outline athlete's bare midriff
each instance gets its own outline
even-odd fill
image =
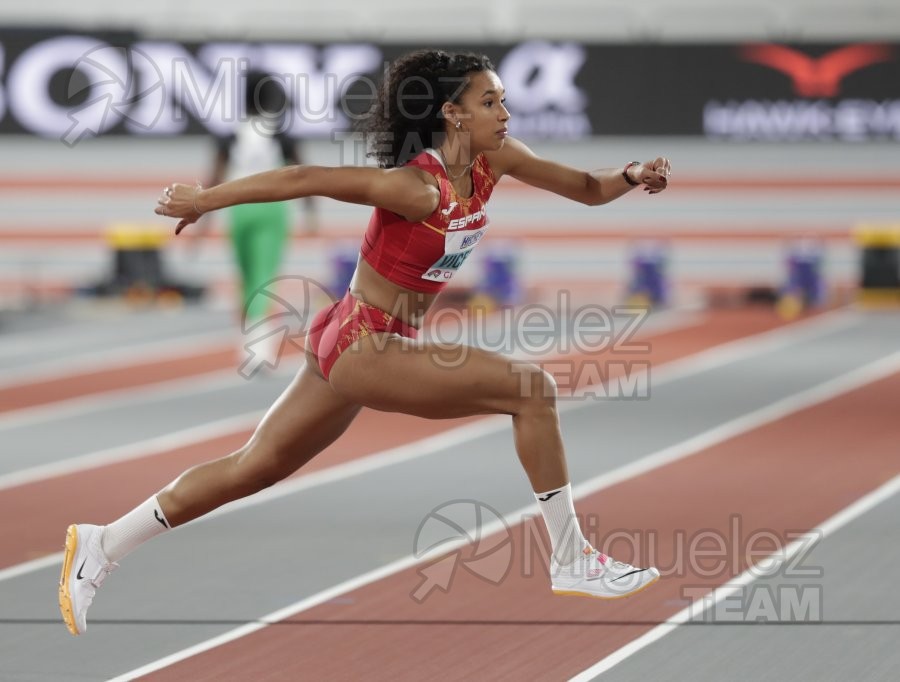
[[[437,297],[439,293],[429,293],[417,292],[395,284],[381,275],[368,263],[361,257],[350,285],[350,291],[355,297],[368,304],[384,311],[396,318],[417,329],[420,328],[425,314]]]

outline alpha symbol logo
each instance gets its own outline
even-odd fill
[[[742,48],[740,54],[743,60],[772,68],[789,76],[793,82],[795,93],[801,97],[835,97],[839,95],[841,81],[852,73],[877,63],[888,61],[893,58],[893,52],[890,47],[874,44],[863,44],[851,45],[834,50],[817,58],[784,46],[769,44]]]

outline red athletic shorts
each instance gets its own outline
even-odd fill
[[[408,338],[415,338],[418,330],[378,308],[367,304],[352,296],[348,291],[342,300],[338,301],[318,312],[311,321],[307,339],[307,346],[317,358],[322,373],[327,380],[334,364],[343,351],[359,339],[374,333],[395,333]]]

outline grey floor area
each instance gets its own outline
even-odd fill
[[[683,626],[595,679],[618,681],[663,679],[659,672],[665,669],[665,679],[718,680],[868,680],[889,682],[897,679],[900,668],[900,596],[894,585],[900,554],[900,495],[896,495],[818,543],[795,572],[820,568],[822,577],[778,575],[757,580],[743,594],[724,609]],[[759,618],[771,603],[778,618]],[[804,598],[789,602],[791,590]],[[793,609],[786,604],[804,604],[803,609]],[[764,590],[768,596],[753,596],[756,590]]]
[[[431,511],[452,499],[467,498],[480,501],[507,515],[533,502],[527,484],[514,457],[510,430],[504,429],[422,457],[335,481],[201,520],[138,549],[106,584],[92,609],[90,636],[76,640],[60,624],[55,598],[58,567],[37,568],[0,581],[0,679],[18,682],[107,679],[228,630],[413,553],[416,528]],[[844,321],[779,346],[760,344],[741,357],[653,384],[650,400],[570,402],[561,414],[573,481],[586,481],[714,427],[895,353],[900,332],[900,316],[847,311],[837,313]],[[287,374],[256,382],[228,379],[146,399],[99,404],[75,416],[45,417],[35,424],[3,424],[3,473],[132,441],[201,422],[265,407],[287,379]],[[822,680],[823,663],[795,657],[792,650],[812,652],[815,646],[849,645],[858,670],[871,664],[875,675],[896,657],[896,652],[884,651],[876,664],[868,659],[896,635],[896,629],[861,626],[769,629],[685,627],[670,640],[718,656],[731,649],[734,680],[753,669],[745,658],[759,655],[749,641],[770,648],[772,660],[784,658],[791,679]],[[888,527],[895,501],[827,540],[821,548],[829,617],[865,618],[896,617],[897,600],[890,591],[891,566],[897,548],[875,550],[875,539],[896,537]],[[681,653],[674,659],[684,675],[667,675],[668,680],[696,674],[698,657]],[[634,675],[614,670],[617,679],[658,678],[664,657]],[[604,448],[595,447],[599,432],[604,433]],[[878,589],[885,599],[874,599],[868,589]],[[643,665],[643,655],[623,665]],[[873,561],[862,573],[853,565]],[[710,663],[707,678],[712,680],[717,669]],[[658,646],[674,647],[665,639]]]

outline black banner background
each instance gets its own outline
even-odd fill
[[[822,139],[900,140],[900,45],[652,45],[587,45],[576,43],[536,42],[476,47],[492,58],[507,90],[512,133],[527,138],[577,138],[587,135],[705,135],[721,138],[776,140]],[[216,75],[208,54],[269,54],[271,47],[294,48],[291,43],[245,44],[196,43],[186,44],[146,41],[126,32],[79,33],[62,31],[0,30],[0,133],[27,133],[75,139],[81,134],[171,135],[222,132],[204,116],[188,110],[176,96],[164,95],[170,103],[160,118],[132,119],[129,99],[114,102],[114,115],[72,131],[78,113],[93,94],[75,42],[65,48],[60,37],[94,38],[99,44],[153,51],[161,46],[175,54],[182,49],[194,57],[180,66]],[[324,79],[328,63],[365,64],[363,72],[374,81],[380,78],[385,62],[420,46],[353,43],[315,46],[297,43],[306,61],[296,63],[295,76],[314,63]],[[334,115],[333,119],[291,131],[299,136],[323,136],[351,127],[347,116]],[[367,92],[361,83],[346,75],[340,80],[343,93],[357,94]],[[52,53],[61,67],[40,77],[30,77]],[[337,113],[344,104],[356,111],[365,101],[345,102],[338,91],[327,105]],[[136,73],[143,62],[127,58],[127,68],[136,70],[126,81],[146,80],[147,71]],[[154,62],[160,73],[168,74],[177,58]],[[442,45],[444,49],[474,50],[472,46]],[[110,50],[97,51],[102,61]]]

